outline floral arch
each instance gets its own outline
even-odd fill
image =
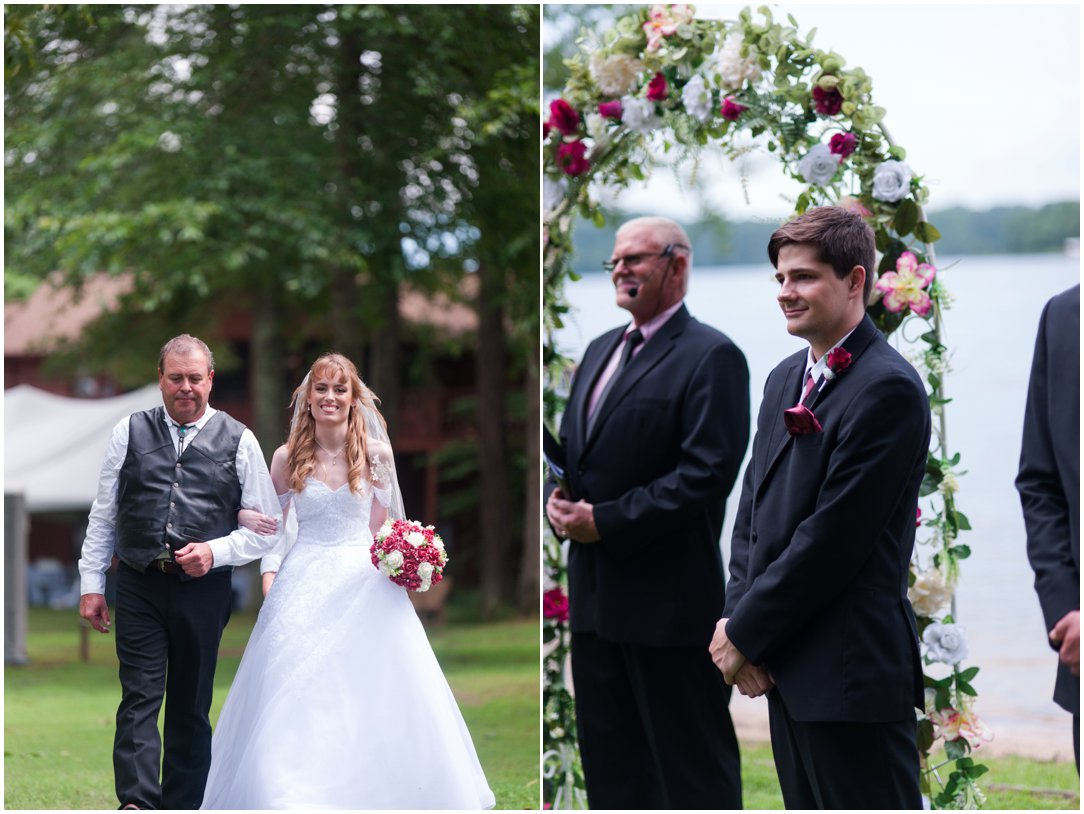
[[[547,193],[544,217],[544,312],[547,422],[552,426],[562,406],[556,385],[571,366],[557,351],[553,339],[569,309],[564,296],[566,282],[577,279],[570,266],[572,224],[577,215],[601,225],[604,219],[590,192],[593,181],[620,188],[642,181],[656,160],[654,147],[692,156],[705,147],[720,147],[732,159],[750,149],[734,137],[747,134],[779,160],[784,173],[804,184],[793,206],[797,215],[816,205],[842,205],[859,212],[875,231],[879,260],[874,294],[868,312],[885,336],[919,333],[900,327],[917,325],[920,336],[903,342],[926,381],[934,428],[916,524],[921,526],[912,563],[910,596],[917,615],[926,671],[927,710],[918,723],[923,791],[937,808],[975,808],[985,799],[975,780],[987,770],[970,757],[971,750],[991,737],[973,711],[977,666],[964,667],[967,645],[953,619],[959,565],[971,552],[957,537],[971,526],[956,506],[958,455],[948,445],[943,379],[949,367],[941,320],[951,301],[936,267],[933,243],[941,236],[922,211],[929,193],[907,164],[905,150],[892,141],[884,125],[885,110],[872,103],[872,81],[860,68],[848,69],[842,56],[815,48],[811,33],[801,37],[794,17],[778,23],[764,6],[755,14],[747,7],[732,21],[698,19],[689,5],[654,5],[622,17],[595,51],[582,51],[568,62],[572,73],[560,97],[551,102],[543,146]],[[576,746],[573,701],[564,679],[569,643],[564,553],[556,537],[546,536],[544,610],[544,771],[546,803],[554,808],[585,807]]]

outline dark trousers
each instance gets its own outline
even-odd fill
[[[116,793],[122,805],[133,802],[143,808],[198,809],[202,801],[211,757],[211,727],[209,719],[215,669],[221,635],[230,615],[231,575],[229,568],[187,581],[152,569],[142,574],[122,563],[118,575],[115,630],[122,698],[117,713],[114,759]],[[157,720],[165,695],[164,761]]]
[[[590,808],[596,809],[741,809],[741,783],[738,744],[728,709],[730,690],[712,662],[707,648],[666,648],[610,643],[588,633],[573,633],[571,653],[579,745]]]
[[[919,782],[919,765],[916,741],[916,722],[914,718],[888,723],[822,722],[798,722],[789,716],[776,688],[768,696],[772,749],[786,809],[834,809],[839,810],[922,809]]]

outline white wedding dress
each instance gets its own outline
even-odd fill
[[[291,498],[299,531],[262,608],[213,735],[212,760],[202,809],[336,808],[341,809],[490,809],[495,803],[459,709],[404,588],[394,585],[373,566],[370,558],[372,493],[353,494],[347,484],[335,491],[310,478],[305,489]]]

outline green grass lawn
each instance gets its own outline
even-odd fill
[[[980,753],[974,755],[975,760],[988,766],[989,772],[979,780],[987,799],[985,808],[1001,810],[1080,809],[1079,780],[1074,764],[1039,761],[1016,757],[987,758]],[[742,743],[741,748],[743,790],[743,802],[746,809],[780,810],[784,808],[774,767],[770,745]],[[947,780],[947,772],[942,776]]]
[[[115,713],[120,694],[113,637],[92,632],[89,664],[78,660],[79,620],[74,611],[60,612],[34,608],[30,615],[29,666],[5,667],[5,809],[113,809],[118,805],[113,793],[112,746]],[[455,623],[429,630],[430,640],[463,712],[499,809],[539,808],[539,635],[537,622],[512,620],[489,624]],[[224,634],[217,673],[212,722],[216,721],[256,617],[251,614],[235,614]]]

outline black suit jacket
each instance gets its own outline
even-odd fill
[[[568,564],[571,627],[574,632],[591,632],[612,642],[658,646],[707,646],[723,607],[725,582],[719,545],[726,500],[736,479],[749,437],[748,368],[743,354],[724,334],[693,319],[683,305],[640,350],[615,382],[602,406],[590,437],[586,437],[587,407],[592,390],[627,328],[616,328],[591,342],[573,380],[560,431],[570,485],[576,497],[592,504],[601,541],[590,544],[571,543]]]
[[[1027,535],[1027,549],[1047,630],[1051,630],[1066,613],[1079,608],[1079,480],[1080,380],[1079,311],[1080,285],[1052,298],[1042,312],[1034,353],[1025,416],[1020,464],[1016,485],[1021,497]],[[1075,715],[1079,713],[1079,679],[1059,662],[1054,698],[1058,704]]]
[[[852,365],[818,392],[810,404],[824,431],[792,437],[783,424],[783,411],[795,405],[800,395],[807,351],[799,351],[775,368],[768,378],[733,535],[726,611],[728,636],[750,662],[768,667],[790,716],[799,721],[891,721],[910,717],[923,698],[920,658],[914,614],[907,596],[909,564],[914,542],[917,499],[930,441],[931,421],[926,393],[917,372],[887,343],[867,316],[843,344],[852,356]]]

